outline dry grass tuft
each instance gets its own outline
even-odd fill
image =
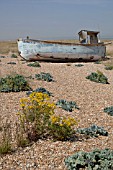
[[[1,41],[0,44],[0,54],[8,54],[10,52],[14,53],[18,53],[17,44],[15,41]]]

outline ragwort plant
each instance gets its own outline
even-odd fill
[[[24,130],[23,126],[20,126],[22,125],[18,122],[16,122],[16,134],[15,134],[17,145],[18,147],[22,147],[23,148],[29,145],[30,143],[30,142],[25,133],[24,134]]]
[[[71,127],[73,127],[78,124],[77,123],[77,122],[74,118],[70,117],[66,118],[67,117],[63,117],[52,115],[54,116],[51,116],[50,132],[52,137],[53,137],[54,140],[60,140],[62,141],[69,140],[73,135],[75,133],[74,128]]]
[[[54,139],[52,140],[64,140],[71,136],[73,131],[74,134],[73,126],[77,123],[76,122],[73,118],[69,118],[67,119],[64,117],[60,118],[59,116],[55,116],[55,104],[50,101],[50,96],[46,95],[48,94],[38,92],[34,92],[30,94],[28,98],[22,98],[20,102],[21,110],[18,114],[20,123],[22,128],[24,129],[24,132],[29,140],[30,141],[36,141],[40,138],[45,138],[49,137]]]
[[[7,119],[5,123],[3,123],[0,119],[0,122],[2,126],[0,132],[1,139],[0,140],[0,154],[6,154],[12,151],[11,144],[12,138],[11,133],[12,135],[11,130],[10,124]]]
[[[20,105],[22,109],[22,112],[18,113],[19,115],[20,120],[21,124],[24,129],[25,133],[27,133],[27,135],[28,139],[32,141],[33,139],[34,141],[37,140],[39,138],[45,137],[44,136],[47,132],[47,128],[49,120],[50,115],[53,114],[54,109],[54,105],[53,105],[48,101],[49,99],[48,95],[41,93],[34,92],[29,95],[29,98],[22,98],[20,101],[21,104]]]

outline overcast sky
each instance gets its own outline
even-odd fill
[[[28,36],[35,39],[64,39],[68,38],[73,39],[78,37],[77,33],[82,29],[95,30],[95,31],[100,30],[100,37],[107,38],[113,38],[113,0],[0,0],[0,40],[14,40],[20,38],[24,38]]]

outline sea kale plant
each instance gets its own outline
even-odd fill
[[[0,56],[0,58],[6,58],[6,56]]]
[[[27,95],[29,95],[33,92],[40,92],[46,94],[50,96],[52,96],[52,93],[45,89],[46,88],[41,87],[36,89],[35,90],[26,92]]]
[[[73,108],[78,109],[79,109],[79,108],[76,103],[77,102],[72,101],[68,101],[61,99],[57,101],[56,105],[67,111],[72,112],[73,110]]]
[[[12,54],[11,57],[12,58],[17,58],[17,55],[16,54]]]
[[[108,113],[110,116],[113,116],[113,106],[108,107],[104,108],[104,112]]]
[[[53,81],[53,77],[49,74],[51,73],[46,73],[42,72],[39,74],[35,74],[35,78],[38,80],[43,80],[49,82]]]
[[[109,65],[104,68],[107,70],[113,70],[113,65]]]
[[[35,62],[27,64],[27,66],[34,67],[40,67],[42,66],[38,63],[40,62]]]
[[[105,131],[103,127],[100,127],[96,125],[93,125],[88,128],[79,128],[77,131],[78,133],[86,135],[86,136],[97,137],[100,135],[104,136],[108,136],[108,132],[106,130]]]
[[[15,62],[9,62],[6,64],[11,64],[15,65],[17,63]]]
[[[25,91],[32,90],[28,83],[25,79],[24,76],[17,74],[15,75],[9,75],[4,78],[0,78],[0,92],[14,92]]]
[[[80,169],[89,170],[112,170],[113,168],[113,150],[107,149],[102,150],[96,149],[91,152],[86,152],[80,151],[71,156],[67,157],[65,160],[65,165],[66,165],[68,170],[82,170]]]
[[[50,100],[50,96],[47,94],[39,92],[33,92],[26,98],[22,98],[20,101],[21,110],[22,111],[18,112],[19,122],[21,126],[29,141],[34,141],[39,139],[40,138],[45,138],[49,137],[53,139],[54,140],[65,140],[69,138],[75,131],[74,130],[74,126],[77,124],[75,119],[74,119],[70,117],[68,118],[64,117],[56,116],[55,111],[56,105]]]
[[[97,61],[95,61],[94,64],[101,64],[101,61],[99,60]]]
[[[86,79],[90,79],[92,81],[99,83],[105,84],[109,84],[108,79],[102,72],[98,70],[97,73],[94,72],[90,74],[90,75],[86,77]]]

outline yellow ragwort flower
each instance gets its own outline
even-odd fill
[[[23,108],[26,106],[24,105],[26,104],[22,103],[19,105]]]
[[[55,115],[51,116],[51,121],[54,125],[54,123],[59,123],[60,117],[58,116],[53,116]]]

